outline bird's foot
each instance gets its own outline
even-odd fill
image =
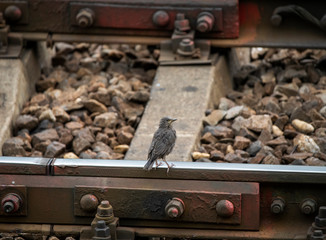
[[[167,164],[168,167],[167,172],[167,176],[170,170],[170,168],[172,168],[176,165],[172,163],[170,164],[171,165]]]
[[[158,163],[156,163],[156,165],[155,169],[156,171],[158,167],[162,165],[162,162]]]

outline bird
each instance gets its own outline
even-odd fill
[[[164,117],[160,119],[159,127],[154,134],[153,137],[148,153],[147,162],[144,166],[144,169],[150,171],[152,168],[155,161],[156,165],[156,168],[162,164],[157,162],[158,159],[162,159],[166,164],[168,168],[166,173],[168,173],[170,169],[175,165],[173,164],[169,165],[166,160],[165,157],[172,152],[173,148],[174,148],[177,136],[176,135],[176,130],[173,128],[172,123],[178,119],[174,118],[168,117]]]

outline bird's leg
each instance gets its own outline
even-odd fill
[[[162,163],[160,161],[159,164],[157,160],[155,160],[156,164],[155,171],[160,165],[161,167]]]
[[[176,166],[172,163],[169,165],[165,159],[165,158],[164,156],[163,160],[166,164],[168,168],[167,171],[167,175],[169,172],[170,168],[173,168],[171,167]]]

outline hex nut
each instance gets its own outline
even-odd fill
[[[274,199],[271,205],[271,212],[275,214],[279,214],[283,213],[285,206],[285,202],[282,198],[278,197],[279,198]]]
[[[232,202],[228,200],[220,200],[216,205],[216,211],[218,216],[223,217],[225,218],[230,217],[234,214],[234,206]]]
[[[167,204],[166,203],[165,211],[166,215],[171,218],[177,218],[181,216],[183,214],[185,206],[182,200],[178,198],[174,198],[170,200],[169,200]]]
[[[300,207],[300,209],[302,213],[308,215],[312,214],[316,211],[317,205],[316,201],[312,199],[305,199],[301,202]]]
[[[18,211],[20,207],[22,202],[20,197],[17,194],[13,193],[9,193],[2,199],[1,204],[2,210],[6,213],[14,213]]]
[[[326,227],[326,206],[321,206],[319,209],[318,216],[315,218],[315,222],[316,226],[321,227]]]
[[[202,32],[208,32],[212,30],[214,25],[215,21],[214,15],[209,12],[203,12],[199,14],[197,18],[196,29],[197,31]]]
[[[94,13],[91,9],[87,8],[84,8],[79,11],[76,17],[76,21],[79,26],[84,28],[92,26],[93,22],[94,22],[94,18],[95,14]]]

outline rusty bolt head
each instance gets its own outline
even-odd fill
[[[300,208],[301,212],[307,215],[312,214],[316,211],[317,203],[312,199],[307,199],[303,200],[300,206]]]
[[[112,217],[114,216],[113,211],[113,209],[109,202],[110,201],[105,200],[104,199],[98,207],[97,210],[97,215],[101,217]]]
[[[283,213],[285,206],[285,201],[281,198],[278,198],[274,199],[271,205],[271,212],[275,214],[279,214]]]
[[[166,204],[165,211],[166,215],[170,217],[171,218],[177,218],[181,216],[183,214],[185,206],[182,200],[178,198],[173,198],[172,200],[168,201],[167,206]]]
[[[18,21],[20,20],[22,16],[22,12],[20,8],[14,5],[11,5],[7,7],[4,12],[4,16],[6,20],[13,22]]]
[[[180,33],[189,31],[190,29],[190,27],[189,20],[185,18],[185,14],[181,13],[179,13],[176,15],[176,19],[174,23],[176,31]]]
[[[77,24],[81,27],[86,28],[86,27],[90,27],[93,24],[94,20],[94,13],[91,9],[87,8],[84,8],[79,11],[76,17]]]
[[[152,19],[153,23],[157,26],[159,27],[163,27],[167,25],[168,25],[168,24],[170,20],[169,14],[165,11],[159,10],[161,11],[156,11],[153,16]]]
[[[13,213],[18,211],[21,205],[21,201],[19,196],[17,194],[11,193],[9,194],[8,194],[3,198],[1,202],[2,210],[6,213]]]
[[[199,14],[197,18],[196,30],[200,32],[208,32],[212,30],[214,25],[215,20],[213,14],[212,14],[208,12],[203,12]]]
[[[234,206],[232,202],[228,200],[220,200],[216,205],[216,211],[218,216],[223,217],[231,217],[234,213]]]
[[[179,43],[179,47],[176,52],[182,56],[190,56],[194,54],[195,50],[195,48],[194,41],[188,38],[184,38],[186,39],[181,39],[183,40]]]
[[[87,212],[92,212],[96,210],[99,204],[97,197],[92,194],[87,194],[83,196],[82,197],[80,200],[80,205],[81,209]]]

